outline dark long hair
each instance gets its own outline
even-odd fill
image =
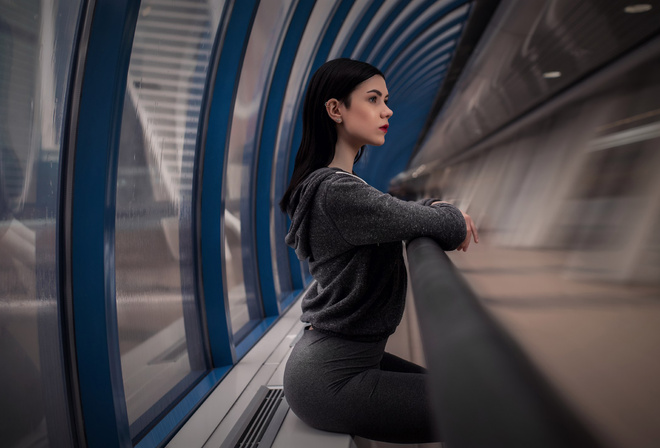
[[[302,140],[297,153],[291,181],[279,204],[282,211],[286,213],[292,193],[300,183],[312,172],[319,168],[328,166],[334,158],[337,139],[336,123],[326,113],[325,102],[334,98],[350,107],[350,95],[357,85],[376,75],[384,76],[381,71],[367,63],[346,58],[342,58],[329,61],[322,65],[312,77],[305,95],[303,110],[303,125]],[[356,157],[355,162],[359,159],[364,149],[362,146]]]

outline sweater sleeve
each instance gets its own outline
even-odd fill
[[[353,245],[361,245],[400,241],[425,236],[435,239],[443,250],[453,250],[461,244],[466,236],[466,224],[461,212],[455,207],[449,204],[423,205],[419,203],[403,201],[381,192],[358,179],[350,176],[342,176],[329,184],[324,197],[324,209],[345,241]]]
[[[421,199],[414,201],[415,203],[426,206],[430,206],[433,202],[440,201],[441,201],[441,199],[433,198],[423,198],[425,199]]]

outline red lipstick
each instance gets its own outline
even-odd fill
[[[385,126],[381,126],[379,129],[386,133],[387,133],[389,126],[390,125],[383,125]]]

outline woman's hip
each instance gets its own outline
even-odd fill
[[[302,337],[293,348],[286,367],[290,374],[318,377],[327,378],[331,380],[352,376],[369,369],[378,369],[383,358],[386,340],[375,342],[364,342],[354,341],[322,333],[317,330],[306,329]]]

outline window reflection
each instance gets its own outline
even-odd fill
[[[270,235],[274,284],[277,299],[281,301],[292,291],[293,287],[290,269],[283,268],[289,264],[289,250],[284,242],[284,236],[287,230],[287,218],[280,210],[278,204],[283,195],[289,180],[289,163],[294,160],[299,142],[292,142],[297,110],[302,103],[302,97],[305,88],[304,81],[310,72],[314,54],[318,49],[317,44],[327,23],[332,17],[332,12],[337,2],[333,0],[316,3],[305,28],[290,75],[283,104],[273,159],[271,179],[270,212]]]
[[[259,299],[256,270],[251,201],[255,195],[253,189],[258,128],[265,99],[264,95],[272,72],[275,56],[284,36],[282,31],[292,0],[279,0],[261,3],[254,22],[245,55],[234,108],[223,190],[225,200],[224,223],[224,238],[225,274],[232,328],[236,343],[263,317]]]
[[[224,2],[210,1],[159,3],[143,2],[140,9],[131,56],[122,121],[116,191],[115,254],[117,310],[123,381],[131,433],[134,438],[206,371],[201,331],[195,302],[192,227],[192,204],[193,168],[200,110],[212,46]]]
[[[8,448],[32,446],[73,446],[65,386],[58,317],[56,251],[56,229],[59,164],[64,121],[64,105],[71,67],[75,33],[80,12],[80,1],[52,2],[23,1],[19,2],[0,2],[0,357],[0,444]]]

